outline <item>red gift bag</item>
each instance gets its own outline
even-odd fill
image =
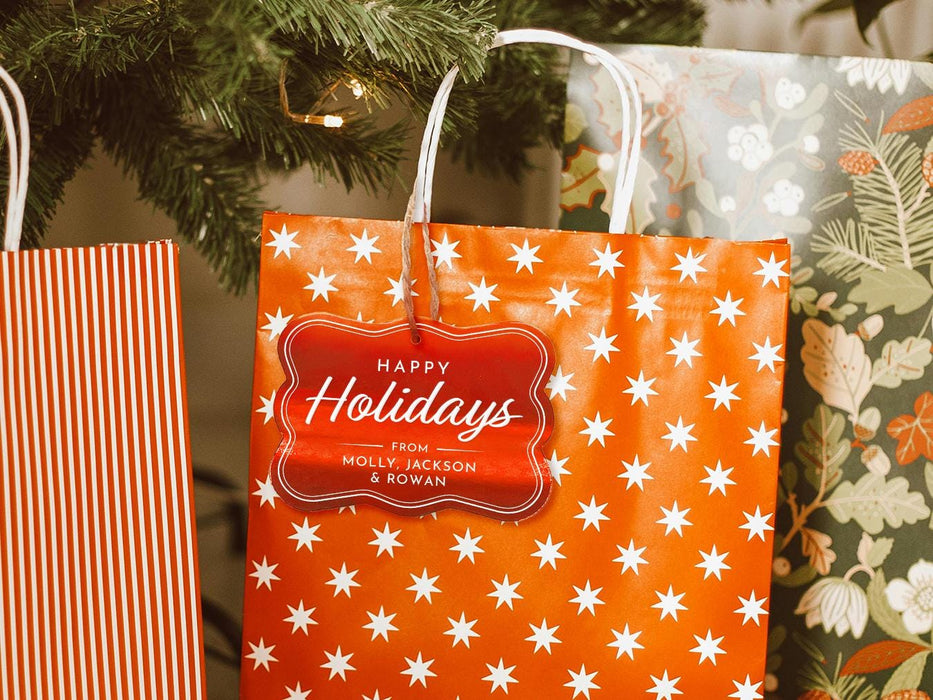
[[[621,235],[630,200],[638,147],[617,187],[611,234],[429,224],[432,163],[454,71],[444,80],[428,120],[413,201],[414,230],[406,223],[266,213],[263,221],[251,443],[251,487],[241,691],[244,698],[612,698],[756,698],[762,694],[790,250],[785,242],[746,243]],[[535,39],[582,49],[602,60],[625,97],[627,72],[599,49],[549,31],[502,32],[495,45]],[[408,261],[408,234],[425,236],[429,256]],[[432,274],[442,305],[432,311]],[[640,134],[636,104],[630,133]]]
[[[7,73],[0,68],[0,76],[16,99],[16,119],[0,90],[11,165],[4,249],[0,256],[0,678],[0,698],[122,698],[200,698],[205,697],[197,563],[177,273],[177,248],[169,242],[18,252],[28,173],[28,121],[20,93]]]

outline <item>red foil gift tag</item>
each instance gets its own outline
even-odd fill
[[[407,322],[368,324],[325,314],[307,314],[292,321],[282,335],[277,349],[287,379],[276,393],[274,416],[282,437],[271,467],[272,484],[285,502],[296,508],[312,511],[367,502],[397,513],[417,515],[452,507],[507,521],[528,518],[547,501],[551,484],[542,449],[552,430],[553,415],[543,388],[553,365],[552,345],[540,331],[522,324],[501,324],[460,328],[428,320],[417,321],[422,342],[413,344]]]

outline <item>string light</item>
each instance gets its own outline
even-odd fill
[[[355,78],[350,80],[348,84],[354,97],[358,99],[364,95],[366,91],[365,87],[361,84],[359,80]]]
[[[340,128],[344,125],[345,121],[342,116],[334,114],[328,114],[322,115],[311,113],[295,113],[290,110],[288,97],[285,83],[287,64],[287,60],[283,60],[280,70],[279,81],[279,90],[280,104],[284,115],[296,123],[303,124],[324,126],[326,128]],[[362,85],[357,83],[362,91]],[[320,102],[314,108],[320,106]],[[332,89],[328,94],[334,90]]]

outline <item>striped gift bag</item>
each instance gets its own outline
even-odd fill
[[[11,172],[4,252],[0,253],[0,666],[0,697],[5,699],[198,698],[205,696],[194,523],[177,274],[177,249],[171,242],[18,252],[28,166],[28,128],[25,109],[15,84],[0,68],[0,76],[15,97],[17,115],[0,99],[10,152]]]

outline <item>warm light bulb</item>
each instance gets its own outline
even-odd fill
[[[338,128],[342,126],[344,122],[343,117],[336,115],[325,115],[323,119],[323,125],[328,128]]]
[[[361,98],[365,92],[364,86],[356,79],[351,79],[349,82],[349,86],[355,98]]]

